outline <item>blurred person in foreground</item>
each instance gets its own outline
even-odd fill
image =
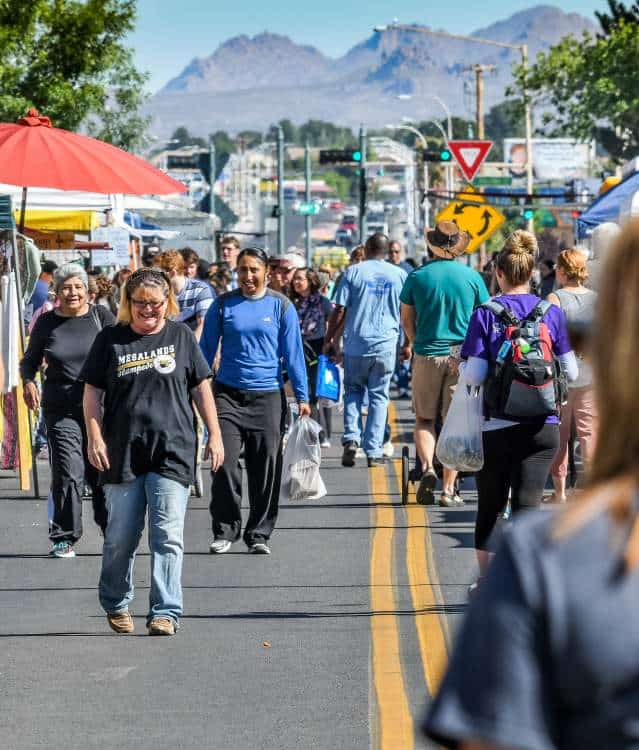
[[[589,486],[579,500],[550,513],[527,513],[506,529],[495,558],[462,627],[444,680],[423,725],[428,736],[443,747],[465,750],[627,750],[638,747],[639,665],[639,632],[637,625],[639,590],[639,383],[632,375],[636,367],[634,335],[639,319],[639,223],[636,219],[623,230],[603,271],[590,349],[601,432],[607,439],[598,441],[590,467]]]
[[[192,400],[208,430],[207,454],[214,472],[223,461],[224,451],[209,379],[211,372],[190,329],[171,319],[179,310],[167,273],[146,268],[135,271],[124,284],[117,325],[108,327],[97,336],[81,376],[85,383],[83,407],[88,437],[88,458],[102,475],[108,512],[98,597],[110,627],[117,633],[133,633],[134,623],[128,608],[134,597],[134,562],[147,514],[151,572],[147,626],[149,635],[174,636],[183,610],[181,579],[184,546],[183,530],[190,485],[194,482],[196,436],[194,431]]]

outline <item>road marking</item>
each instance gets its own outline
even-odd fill
[[[372,664],[377,713],[376,740],[373,746],[379,750],[412,750],[414,746],[414,727],[402,671],[393,564],[393,548],[395,529],[395,511],[385,500],[390,489],[386,472],[379,468],[371,468],[369,472],[371,488],[375,504],[370,569],[371,605],[373,613],[371,619]]]
[[[406,562],[412,602],[415,613],[415,621],[425,682],[431,697],[436,694],[445,670],[448,658],[447,640],[442,620],[437,611],[443,600],[438,595],[441,590],[432,553],[433,547],[426,508],[418,505],[409,496],[409,505],[404,506],[407,521]],[[396,460],[392,462],[396,482],[401,496],[402,483],[401,474],[401,461]],[[394,403],[389,403],[389,422],[394,435],[397,430],[397,417]]]

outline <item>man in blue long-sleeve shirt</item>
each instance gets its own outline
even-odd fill
[[[238,257],[238,289],[220,296],[207,311],[201,341],[201,348],[208,363],[213,364],[221,341],[218,373],[215,380],[215,395],[225,452],[224,465],[213,475],[212,496],[210,507],[214,539],[209,550],[216,554],[226,553],[241,534],[241,492],[242,480],[239,456],[243,448],[247,472],[250,510],[243,537],[251,553],[270,554],[268,543],[277,519],[281,471],[281,444],[286,406],[283,388],[282,361],[286,367],[299,407],[300,416],[310,415],[305,364],[298,315],[286,297],[266,288],[267,256],[262,250],[247,247]]]

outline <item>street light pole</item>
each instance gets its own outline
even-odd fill
[[[367,146],[367,140],[366,131],[362,124],[359,131],[359,148],[361,159],[360,158],[359,193],[359,241],[361,245],[365,242],[367,229],[366,222],[367,200],[367,182],[366,178]]]
[[[403,124],[385,126],[389,129],[401,129],[409,131],[416,135],[419,140],[421,147],[423,172],[422,170],[422,177],[424,193],[424,199],[422,204],[423,212],[424,232],[429,225],[430,217],[430,206],[428,198],[429,182],[428,164],[426,160],[427,142],[425,136],[414,126],[405,123]],[[418,158],[417,162],[419,166]]]
[[[278,254],[282,256],[285,252],[286,241],[285,232],[285,214],[284,191],[284,135],[281,126],[277,127],[277,180],[278,184],[277,188],[278,202],[277,210],[278,230]]]
[[[312,201],[311,180],[311,157],[310,146],[307,140],[305,144],[305,199],[308,209]],[[305,217],[305,246],[306,264],[307,268],[311,268],[311,253],[312,249],[311,242],[311,216],[308,212]]]

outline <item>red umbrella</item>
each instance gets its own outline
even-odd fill
[[[49,118],[40,116],[37,110],[31,108],[26,117],[22,118],[15,124],[0,124],[0,182],[25,187],[39,187],[102,193],[152,194],[156,195],[186,192],[186,186],[171,178],[142,159],[111,145],[92,138],[53,127]]]

